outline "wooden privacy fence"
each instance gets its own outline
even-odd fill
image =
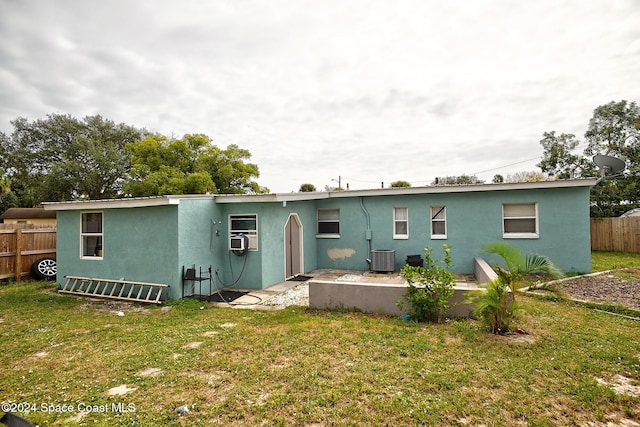
[[[591,218],[591,250],[614,251],[629,252],[640,253],[640,217],[634,216],[629,217],[603,218]]]
[[[36,260],[46,257],[56,258],[56,228],[49,225],[15,224],[0,224],[0,279],[14,278],[16,280],[20,280],[26,276],[31,276],[30,267]]]

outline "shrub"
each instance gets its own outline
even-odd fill
[[[563,273],[548,257],[536,254],[523,254],[520,249],[506,242],[491,242],[484,245],[483,250],[490,254],[498,255],[503,261],[507,268],[504,268],[499,265],[494,265],[494,269],[504,285],[510,288],[513,294],[515,295],[524,276],[533,273],[546,273],[555,278],[562,277]]]
[[[486,253],[497,255],[503,259],[506,269],[498,265],[494,265],[498,278],[488,284],[485,292],[476,292],[469,297],[469,301],[475,306],[474,314],[479,317],[490,331],[495,334],[502,334],[510,331],[510,324],[513,319],[517,306],[515,302],[515,295],[524,276],[531,273],[542,272],[558,277],[563,276],[561,272],[548,257],[536,254],[523,254],[519,248],[505,242],[492,242],[486,244],[483,248]]]
[[[513,319],[517,306],[508,286],[499,278],[488,284],[485,291],[479,291],[472,293],[469,299],[475,306],[474,313],[493,334],[503,334],[509,332],[510,328],[510,324]]]
[[[409,285],[404,296],[409,305],[408,310],[411,317],[417,321],[425,321],[442,322],[446,310],[450,307],[449,299],[454,295],[455,275],[451,271],[452,265],[450,253],[450,245],[443,245],[444,256],[442,262],[435,261],[432,257],[432,248],[427,246],[424,250],[425,258],[424,267],[404,265],[400,273],[407,281]],[[402,311],[405,305],[405,301],[399,300],[397,304]]]

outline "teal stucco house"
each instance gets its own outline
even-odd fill
[[[168,284],[163,298],[178,299],[184,295],[183,278],[185,267],[212,268],[212,280],[215,288],[229,287],[262,289],[297,275],[319,269],[333,269],[398,271],[404,264],[407,256],[421,254],[425,246],[432,246],[436,255],[443,244],[451,245],[455,272],[472,274],[474,257],[483,255],[482,246],[489,241],[507,241],[523,250],[548,256],[564,271],[591,272],[589,201],[590,188],[596,184],[595,178],[521,183],[439,186],[322,192],[255,195],[189,195],[47,203],[44,209],[57,211],[57,245],[58,283],[64,284],[64,275]]]

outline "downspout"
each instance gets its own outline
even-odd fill
[[[370,215],[369,214],[365,207],[363,197],[360,197],[360,204],[363,211],[366,217],[367,223],[367,225],[365,237],[367,241],[368,245],[368,250],[367,254],[370,255],[371,253],[371,247],[372,235]],[[369,265],[371,264],[371,260],[370,258],[366,258],[366,260]]]

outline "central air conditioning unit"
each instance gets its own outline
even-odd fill
[[[395,268],[395,250],[371,250],[371,270],[375,272],[393,272]]]
[[[229,250],[234,251],[243,251],[248,249],[248,236],[241,234],[237,235],[233,235],[229,237]]]

